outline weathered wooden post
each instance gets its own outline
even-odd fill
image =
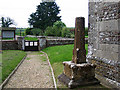
[[[64,71],[62,75],[58,76],[59,81],[63,82],[65,84],[70,88],[74,88],[78,86],[93,84],[99,83],[99,82],[95,77],[95,65],[91,64],[86,62],[86,57],[85,42],[85,21],[84,17],[78,17],[76,18],[75,29],[75,37],[74,44],[73,57],[72,61],[63,62],[64,67]]]

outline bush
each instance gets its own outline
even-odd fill
[[[61,21],[57,21],[53,24],[53,28],[55,26],[59,28],[62,28],[67,26]]]
[[[47,27],[45,31],[45,35],[48,36],[55,36],[54,33],[53,27]]]
[[[52,27],[47,27],[45,31],[45,35],[48,36],[61,36],[61,29],[56,26]]]
[[[68,28],[64,27],[62,30],[62,37],[66,37],[70,38],[71,36],[70,30]]]
[[[53,28],[55,36],[56,36],[60,37],[61,35],[62,28],[60,28],[56,26],[53,27]]]
[[[32,34],[36,36],[43,35],[43,33],[41,29],[37,28],[31,30]]]
[[[52,27],[47,27],[45,31],[45,35],[48,36],[56,36],[61,37],[62,35],[62,29],[67,26],[61,21],[58,21],[54,23]]]
[[[33,28],[27,28],[26,31],[26,35],[33,35],[31,31]]]

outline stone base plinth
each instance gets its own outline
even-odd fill
[[[59,77],[58,75],[59,82],[60,80],[62,82],[70,88],[74,88],[78,86],[89,85],[94,84],[98,84],[99,82],[95,77],[95,65],[93,65],[88,63],[78,64],[73,63],[70,61],[68,62],[63,62],[64,68],[64,70],[63,75],[62,73]]]

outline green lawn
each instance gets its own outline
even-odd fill
[[[67,45],[57,46],[45,48],[43,51],[47,53],[50,60],[51,64],[53,64],[57,62],[70,61],[72,58],[73,53],[73,49],[74,45],[73,44],[71,45]],[[88,45],[87,44],[85,45],[86,49],[86,53],[87,53],[87,49]]]
[[[2,80],[3,82],[14,69],[24,57],[26,54],[24,51],[16,50],[3,50],[2,55]],[[1,73],[0,72],[0,74],[1,74]]]
[[[46,52],[50,60],[52,66],[54,70],[56,80],[57,82],[57,79],[58,75],[62,74],[63,70],[63,67],[62,62],[65,61],[71,61],[72,60],[73,50],[74,45],[72,44],[73,45],[69,45],[55,46],[46,48],[42,51]],[[85,45],[86,49],[86,53],[87,55],[88,45],[88,44]]]
[[[39,39],[36,37],[25,37],[25,40],[32,41],[37,41]]]
[[[68,88],[64,85],[59,83],[57,77],[61,74],[63,73],[63,66],[62,62],[65,61],[71,61],[72,60],[73,50],[74,45],[72,44],[73,45],[69,45],[57,46],[49,47],[44,49],[43,51],[46,52],[49,58],[54,71],[55,76],[57,84],[57,87],[60,88]],[[97,84],[99,85],[86,86],[80,87],[78,88],[103,88],[104,90],[105,87],[101,85]],[[88,44],[85,45],[86,51],[86,55],[88,52]]]
[[[12,38],[4,38],[1,40],[15,40]]]
[[[85,36],[85,38],[88,38],[88,36]]]

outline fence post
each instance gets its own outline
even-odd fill
[[[24,37],[17,37],[18,45],[18,49],[20,50],[24,50],[25,49],[24,42]]]
[[[40,36],[39,38],[38,36],[39,42],[39,50],[41,50],[45,48],[46,48],[47,40],[46,42],[46,37],[42,36]]]

